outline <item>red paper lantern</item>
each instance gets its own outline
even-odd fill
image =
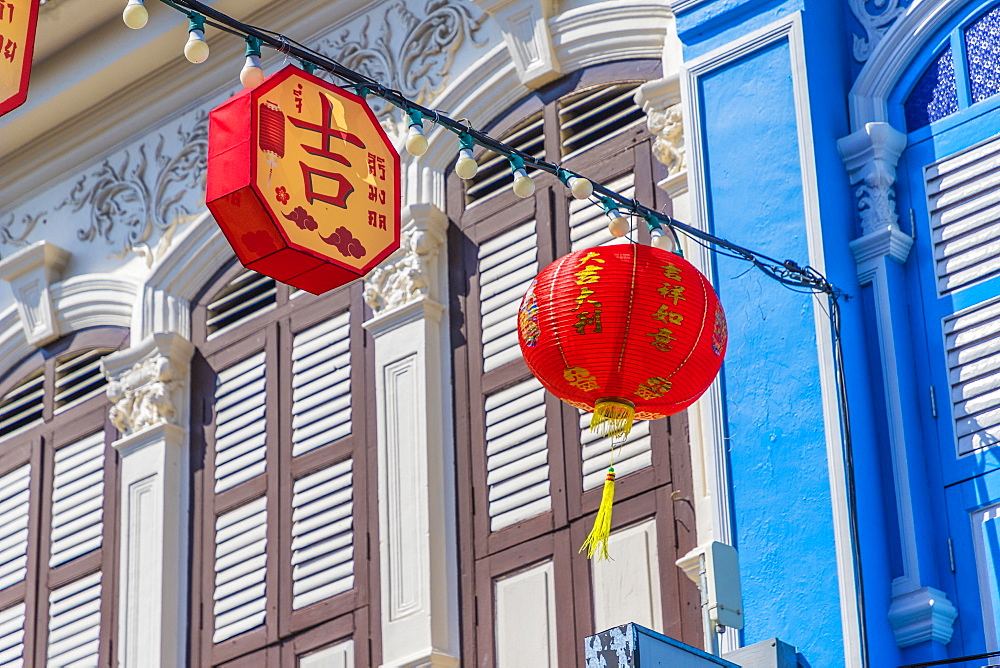
[[[587,249],[564,256],[546,267],[529,287],[519,310],[519,344],[530,370],[549,391],[572,406],[595,413],[591,428],[608,436],[627,434],[633,419],[658,419],[681,411],[702,395],[719,372],[726,348],[727,332],[724,312],[710,283],[695,267],[676,254],[649,246],[630,244]]]

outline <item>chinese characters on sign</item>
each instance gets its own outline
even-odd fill
[[[36,28],[39,0],[0,0],[0,116],[23,104],[27,97],[27,93]]]
[[[251,91],[244,91],[212,112],[215,122],[210,124],[209,170],[207,202],[244,265],[287,283],[314,292],[326,291],[366,274],[399,246],[399,157],[364,100],[293,67],[287,67]],[[232,151],[250,141],[250,165],[229,166]],[[237,132],[232,129],[239,121],[248,127]]]

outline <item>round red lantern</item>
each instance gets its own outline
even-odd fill
[[[726,349],[727,331],[724,313],[710,282],[692,265],[674,253],[649,246],[632,244],[591,248],[566,255],[546,267],[530,285],[517,314],[520,349],[531,371],[550,392],[574,407],[595,413],[590,427],[597,433],[614,437],[627,435],[634,419],[658,419],[681,411],[702,395],[719,372]],[[588,555],[606,559],[615,474],[612,466],[609,470],[594,528],[581,550],[588,549]]]
[[[595,413],[591,428],[605,435],[627,435],[633,419],[658,419],[681,411],[702,395],[719,372],[726,348],[727,331],[724,313],[710,282],[693,265],[674,253],[644,245],[630,244],[593,248],[572,253],[553,262],[539,274],[526,293],[519,311],[519,344],[530,370],[549,391],[572,406]]]

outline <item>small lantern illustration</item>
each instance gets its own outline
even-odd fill
[[[645,245],[628,244],[586,249],[561,257],[540,272],[522,300],[518,316],[519,343],[528,368],[549,391],[571,406],[594,413],[590,429],[602,435],[620,438],[628,434],[634,419],[657,419],[680,412],[699,398],[709,387],[721,368],[727,341],[726,319],[719,300],[707,278],[679,255]],[[594,531],[585,544],[591,557],[596,550],[601,558],[606,558],[614,477],[611,467]]]
[[[260,104],[259,115],[259,148],[267,157],[267,163],[269,167],[267,186],[270,187],[271,177],[279,159],[284,157],[285,151],[285,117],[277,103],[269,100]]]

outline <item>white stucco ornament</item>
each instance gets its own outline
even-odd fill
[[[156,355],[136,364],[117,379],[111,381],[106,391],[107,395],[114,405],[110,411],[110,419],[117,429],[126,435],[140,431],[147,427],[164,423],[172,423],[177,412],[171,399],[171,392],[175,384],[169,359],[162,355]]]

